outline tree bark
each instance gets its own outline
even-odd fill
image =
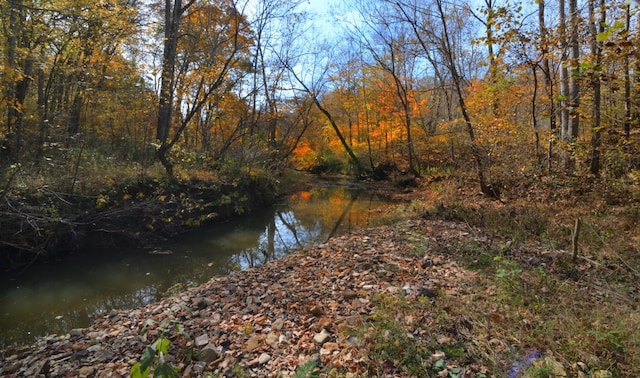
[[[443,30],[443,51],[446,64],[450,72],[458,98],[460,110],[463,116],[467,132],[470,140],[469,145],[476,164],[476,170],[482,193],[491,198],[500,200],[500,193],[499,188],[495,187],[486,180],[484,162],[479,147],[476,142],[475,134],[473,125],[465,103],[462,86],[462,79],[459,74],[454,58],[448,30],[446,17],[442,5],[442,0],[436,0],[440,21],[441,19]]]
[[[570,51],[570,67],[571,73],[569,77],[569,106],[570,113],[569,115],[568,136],[570,142],[575,143],[579,133],[579,124],[580,118],[579,114],[580,100],[580,47],[578,38],[580,25],[579,12],[577,5],[577,0],[569,0],[569,12],[571,24]]]
[[[565,0],[559,0],[559,29],[561,45],[561,56],[559,78],[560,80],[559,85],[560,105],[559,103],[560,119],[560,139],[562,143],[560,154],[560,166],[562,170],[567,170],[570,164],[571,154],[568,148],[571,140],[569,128],[570,110],[570,101],[571,97],[569,88],[568,53],[569,45],[566,22],[566,11]]]
[[[606,10],[604,0],[600,0],[600,17],[596,21],[595,6],[595,0],[589,0],[589,23],[591,38],[591,49],[593,69],[591,80],[593,91],[593,125],[592,130],[590,172],[595,175],[599,175],[600,171],[601,117],[601,93],[600,70],[602,62],[602,43],[598,41],[598,34],[604,32],[604,24],[606,20]]]
[[[156,137],[160,142],[164,142],[168,138],[171,120],[174,92],[175,70],[177,50],[178,34],[181,16],[183,11],[181,0],[165,0],[165,24],[161,84],[159,96],[158,119],[157,126]],[[159,156],[160,160],[164,160]]]
[[[553,147],[553,133],[555,133],[557,127],[556,122],[556,103],[554,87],[549,61],[549,49],[548,32],[545,19],[545,0],[538,0],[538,18],[540,33],[540,50],[542,57],[541,64],[548,101],[549,107],[549,126],[551,134],[548,141],[547,160],[547,169],[550,170],[551,166]]]
[[[632,120],[632,109],[631,86],[630,61],[629,54],[625,54],[624,65],[624,86],[625,108],[624,130],[627,140],[630,136],[630,132]],[[630,31],[631,14],[629,2],[628,4],[627,2],[625,10],[625,29],[627,33],[626,40]],[[603,0],[601,3],[601,7],[604,7]],[[636,71],[636,75],[638,74]]]

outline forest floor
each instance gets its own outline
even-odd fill
[[[212,279],[207,283],[133,311],[113,311],[98,318],[94,324],[62,336],[51,336],[25,348],[5,352],[0,359],[0,376],[91,377],[123,377],[140,368],[160,372],[175,369],[181,377],[325,377],[563,377],[631,377],[640,375],[640,320],[635,262],[627,259],[621,239],[632,249],[639,226],[627,210],[607,207],[608,227],[585,217],[581,253],[574,260],[569,248],[571,235],[551,233],[551,229],[570,230],[576,207],[554,208],[555,222],[566,223],[563,229],[556,224],[545,225],[542,206],[526,207],[512,200],[506,204],[484,200],[465,185],[432,182],[409,193],[396,194],[412,202],[380,212],[381,225],[343,235],[259,267]],[[618,232],[600,244],[599,239],[615,222]],[[553,209],[562,199],[537,198]],[[606,244],[619,249],[596,255],[596,250]],[[504,223],[516,226],[511,233],[500,231]],[[590,203],[591,213],[599,211],[599,203]],[[532,189],[525,191],[535,197],[541,194]],[[375,189],[390,194],[389,189],[381,186]],[[524,189],[514,197],[523,198]]]

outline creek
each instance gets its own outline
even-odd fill
[[[64,334],[75,328],[87,327],[100,314],[116,309],[134,309],[207,281],[212,277],[261,265],[306,246],[326,241],[329,237],[373,224],[390,202],[354,185],[344,184],[318,188],[293,194],[274,206],[227,222],[203,226],[197,230],[147,249],[112,246],[101,251],[78,253],[65,260],[35,266],[14,277],[7,276],[0,278],[0,350],[10,346],[28,344],[41,337],[53,334]]]

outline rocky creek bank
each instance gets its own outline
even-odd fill
[[[408,301],[437,301],[444,296],[458,296],[470,290],[472,274],[438,252],[461,238],[473,239],[480,244],[492,243],[489,237],[467,225],[435,220],[414,219],[397,224],[358,231],[332,239],[324,244],[304,249],[272,263],[226,276],[212,278],[209,282],[158,302],[132,311],[112,311],[101,316],[88,328],[71,330],[68,334],[48,337],[31,346],[4,352],[0,360],[0,377],[126,377],[135,363],[139,361],[144,349],[162,337],[170,341],[165,361],[176,369],[181,377],[216,376],[238,376],[238,372],[253,377],[293,376],[298,368],[311,362],[324,372],[331,370],[354,376],[369,372],[363,345],[370,341],[351,331],[367,324],[377,309],[375,296],[403,294]],[[426,252],[416,253],[416,245],[429,246]],[[420,323],[438,315],[425,312]],[[436,337],[417,333],[413,337]]]

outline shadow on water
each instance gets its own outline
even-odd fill
[[[337,186],[296,193],[274,207],[225,223],[206,226],[158,246],[153,250],[146,250],[122,248],[75,255],[70,260],[35,267],[17,278],[4,277],[0,282],[0,348],[33,342],[36,338],[53,334],[63,334],[74,328],[87,327],[99,314],[116,309],[132,309],[153,302],[173,291],[200,284],[215,276],[260,265],[279,258],[304,246],[321,243],[331,237],[358,227],[366,227],[377,215],[370,210],[386,206],[389,202],[361,190],[344,186]]]

